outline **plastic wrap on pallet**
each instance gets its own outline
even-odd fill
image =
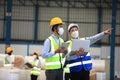
[[[104,72],[97,72],[96,75],[96,80],[106,80],[106,73]]]
[[[30,80],[30,70],[20,70],[20,74],[19,72],[20,79],[18,80]]]
[[[21,70],[17,69],[12,68],[14,69],[4,68],[0,68],[0,80],[19,80],[19,71]]]
[[[38,78],[38,80],[46,80],[45,70],[41,70],[40,75]]]
[[[104,72],[105,70],[105,60],[92,60],[93,66],[93,70],[97,72]]]

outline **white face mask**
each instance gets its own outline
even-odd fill
[[[59,28],[58,34],[61,36],[64,32],[64,29],[63,28]]]
[[[33,55],[33,58],[36,59],[36,55]]]
[[[78,38],[79,36],[79,35],[78,31],[73,31],[75,32],[72,32],[71,36],[74,38]]]

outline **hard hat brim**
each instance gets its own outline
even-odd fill
[[[50,25],[50,27],[54,27],[53,26],[58,24],[62,24],[62,25],[66,23],[64,22],[60,23],[57,23],[53,25]]]

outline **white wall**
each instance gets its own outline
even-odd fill
[[[17,55],[21,55],[26,56],[27,54],[27,45],[23,45],[19,44],[20,45],[15,44],[11,44],[11,47],[14,49],[13,54]]]
[[[101,57],[101,47],[91,47],[90,49],[90,53],[92,57],[92,58],[96,59],[96,58],[100,59]]]
[[[24,55],[22,56],[30,55],[34,52],[39,52],[41,54],[43,49],[43,45],[33,44],[11,44],[11,47],[14,49],[13,54],[18,55]],[[5,44],[0,44],[0,53],[4,54],[5,52]]]
[[[29,55],[31,55],[35,52],[39,52],[40,56],[43,50],[43,45],[29,45]]]

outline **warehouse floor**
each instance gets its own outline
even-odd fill
[[[115,80],[120,80],[120,78],[115,78]]]

